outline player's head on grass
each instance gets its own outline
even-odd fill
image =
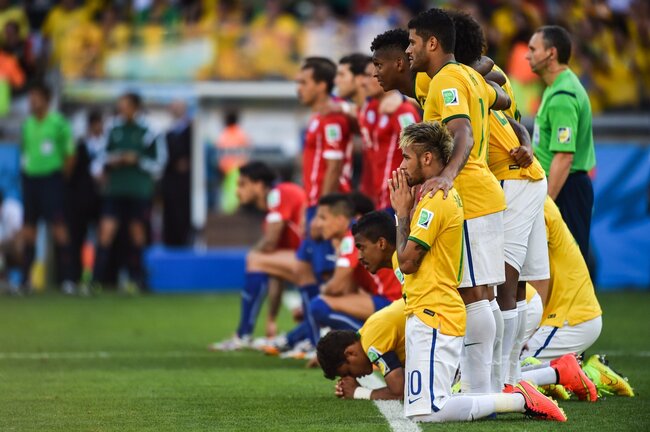
[[[345,56],[340,59],[337,69],[335,80],[335,85],[338,92],[338,96],[349,99],[357,96],[358,92],[362,90],[362,86],[366,76],[366,66],[371,63],[371,58],[364,54],[358,53],[354,53]]]
[[[352,377],[357,378],[371,374],[373,370],[373,366],[365,352],[361,344],[359,335],[355,332],[350,330],[333,330],[321,338],[317,346],[317,357],[326,378],[334,380],[337,377]]]
[[[384,91],[388,91],[411,86],[412,76],[410,69],[408,57],[405,52],[409,44],[409,35],[407,31],[402,29],[391,29],[375,37],[371,44],[372,57],[372,61],[375,68],[375,76]]]
[[[454,55],[456,60],[461,63],[471,66],[480,60],[486,48],[486,41],[484,33],[480,25],[472,16],[465,12],[459,10],[447,11],[453,21],[455,29],[455,44]]]
[[[298,98],[303,105],[310,106],[329,97],[333,89],[337,68],[336,64],[329,59],[324,57],[309,57],[304,60],[296,79]]]
[[[266,208],[266,202],[267,196],[276,179],[276,174],[267,164],[257,161],[253,161],[246,164],[239,169],[240,173],[238,180],[236,194],[241,205],[248,206],[253,205],[260,209]]]
[[[354,206],[348,194],[333,193],[321,197],[318,203],[317,212],[314,221],[317,229],[321,232],[322,236],[325,240],[340,239],[344,237],[354,216]]]
[[[142,100],[141,96],[137,93],[133,92],[127,92],[121,96],[118,100],[117,108],[120,115],[124,120],[130,121],[134,119],[140,110],[142,106]]]
[[[403,156],[403,160],[399,168],[404,171],[409,187],[421,184],[428,179],[439,175],[448,163],[453,149],[453,139],[445,126],[438,122],[423,122],[410,125],[403,129],[400,136],[400,146]]]
[[[44,115],[48,110],[51,99],[52,93],[50,88],[46,83],[38,82],[30,86],[29,93],[29,101],[30,111],[33,115],[40,116]]]
[[[394,218],[383,211],[373,211],[362,216],[352,228],[352,231],[359,254],[359,260],[369,272],[375,274],[380,268],[392,268],[392,256],[396,249],[396,234]]]
[[[438,8],[432,8],[419,14],[410,20],[408,24],[409,34],[409,45],[406,50],[410,63],[410,67],[412,71],[421,72],[427,72],[436,61],[440,63],[441,58],[446,58],[454,53],[455,45],[455,30],[453,21],[447,12]]]
[[[543,75],[549,70],[554,71],[561,65],[567,65],[570,59],[572,47],[571,36],[567,30],[560,26],[553,25],[539,27],[529,40],[529,48],[526,57],[532,70],[539,75]]]

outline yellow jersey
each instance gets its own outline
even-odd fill
[[[428,93],[431,80],[427,73],[421,72],[416,74],[415,85],[415,96],[417,101],[424,110],[426,100]]]
[[[368,357],[374,364],[378,366],[384,376],[397,367],[403,367],[405,363],[405,332],[406,318],[404,312],[404,301],[400,299],[395,301],[390,305],[376,312],[369,317],[359,331],[360,339],[363,348]]]
[[[549,294],[543,313],[541,325],[546,326],[561,327],[567,322],[572,326],[588,321],[602,315],[602,311],[596,296],[587,266],[576,242],[563,219],[558,208],[551,198],[547,196],[544,207],[544,214],[548,239],[550,270],[550,276]]]
[[[490,169],[498,181],[505,180],[519,180],[526,179],[534,181],[542,180],[545,176],[545,172],[535,157],[532,164],[526,168],[521,168],[510,155],[510,151],[520,146],[520,144],[516,134],[505,116],[518,120],[519,115],[513,91],[509,79],[502,70],[495,65],[492,69],[503,74],[507,82],[502,87],[511,99],[511,105],[509,109],[502,111],[490,110],[489,121],[490,131],[488,160]]]
[[[454,62],[449,62],[443,66],[431,80],[426,100],[424,104],[424,121],[438,121],[445,123],[456,118],[466,118],[470,121],[473,134],[474,144],[466,164],[454,181],[454,185],[463,200],[465,219],[470,219],[502,211],[506,208],[504,193],[497,180],[489,169],[487,161],[488,155],[488,143],[490,135],[489,124],[489,110],[497,98],[496,90],[486,83],[480,74],[467,66]]]
[[[466,313],[464,304],[457,289],[462,280],[463,262],[463,204],[457,191],[452,187],[447,198],[443,199],[442,191],[438,191],[431,199],[428,194],[418,203],[411,221],[409,239],[427,250],[417,272],[403,275],[403,296],[406,304],[404,310],[406,316],[414,314],[430,327],[437,329],[443,334],[451,336],[463,336],[465,332]],[[394,256],[393,268],[397,268],[397,257]]]
[[[533,298],[537,293],[537,291],[530,283],[526,283],[526,302],[529,303],[530,303]]]

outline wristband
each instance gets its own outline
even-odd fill
[[[395,226],[398,227],[399,225],[399,220],[396,213],[394,214],[395,222]]]
[[[360,386],[355,389],[353,397],[355,399],[359,399],[370,400],[370,398],[372,391],[373,390],[363,387]]]

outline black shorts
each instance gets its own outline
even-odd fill
[[[65,223],[64,202],[64,185],[63,178],[61,173],[55,173],[45,176],[31,176],[23,174],[22,178],[24,209],[24,224],[35,226],[41,218],[50,223]]]
[[[112,197],[108,196],[104,198],[102,209],[102,217],[111,217],[116,219],[121,222],[127,223],[133,221],[138,221],[144,224],[149,224],[151,213],[151,200],[147,199],[124,197]]]

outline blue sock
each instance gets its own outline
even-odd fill
[[[362,327],[363,321],[344,313],[335,311],[319,296],[313,299],[310,304],[310,309],[316,323],[321,327],[329,327],[336,330],[352,330],[357,331]]]
[[[241,311],[240,322],[237,331],[237,335],[241,337],[252,334],[268,285],[268,274],[257,272],[247,272],[245,276],[245,284],[242,293]]]
[[[295,346],[299,342],[309,337],[310,328],[304,321],[299,324],[292,330],[286,335],[287,339],[287,344],[291,347]]]
[[[303,312],[304,319],[303,322],[307,325],[309,339],[312,343],[314,347],[320,338],[320,328],[314,320],[310,307],[311,300],[320,294],[319,286],[316,284],[308,284],[300,287],[300,292],[302,300]]]

